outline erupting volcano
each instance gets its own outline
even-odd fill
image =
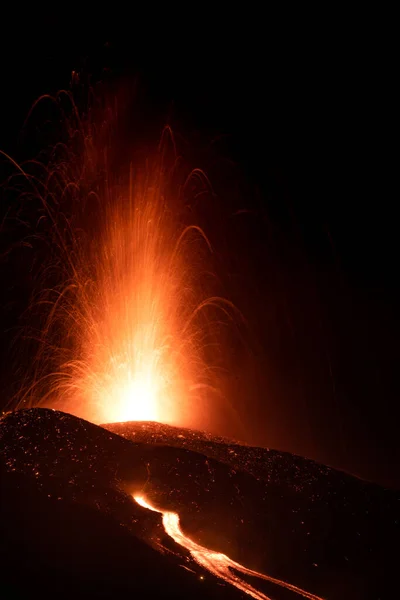
[[[387,597],[385,588],[395,588],[395,567],[390,548],[398,544],[398,494],[299,456],[257,447],[200,431],[204,412],[212,416],[213,405],[222,395],[220,382],[230,351],[223,332],[234,329],[238,309],[225,298],[211,260],[213,246],[196,219],[194,206],[207,196],[214,199],[210,183],[202,170],[184,168],[168,126],[153,158],[118,170],[110,158],[117,110],[106,108],[100,118],[82,117],[70,93],[61,92],[54,98],[44,97],[32,109],[29,120],[43,101],[52,104],[67,130],[64,139],[53,146],[45,158],[19,166],[7,156],[14,170],[8,181],[23,199],[36,207],[34,241],[45,245],[45,258],[31,309],[39,314],[38,326],[26,330],[24,335],[39,346],[15,410],[0,418],[0,472],[1,480],[0,561],[5,568],[2,583],[11,595],[33,593],[43,598],[70,597],[210,598],[232,600],[249,596],[258,600],[299,598],[339,600]]]
[[[39,178],[37,162],[16,169],[12,182],[25,186],[40,205],[41,218],[50,224],[53,247],[43,269],[43,278],[33,307],[43,310],[42,328],[30,337],[40,340],[34,375],[24,391],[18,407],[48,406],[62,409],[97,423],[133,420],[148,420],[184,425],[196,423],[199,413],[207,413],[219,393],[218,373],[224,365],[223,356],[229,353],[222,348],[220,332],[226,320],[232,320],[236,310],[228,300],[215,293],[217,277],[209,263],[212,247],[203,230],[195,223],[190,199],[213,194],[207,178],[200,169],[179,171],[180,162],[170,127],[165,128],[158,151],[142,165],[130,165],[127,173],[115,177],[107,157],[112,151],[111,130],[116,117],[113,111],[107,112],[98,132],[92,122],[79,119],[72,95],[59,94],[55,99],[43,98],[31,111],[31,120],[40,102],[52,101],[60,111],[66,103],[72,114],[66,122],[69,144],[54,148],[46,168],[42,164]],[[58,281],[47,285],[46,278],[56,272]]]
[[[222,301],[216,298],[198,300],[196,249],[199,241],[209,246],[207,239],[197,226],[181,227],[176,216],[176,203],[170,206],[165,196],[164,167],[157,164],[154,172],[147,175],[143,186],[131,183],[129,195],[123,195],[105,208],[104,227],[85,261],[75,272],[76,299],[74,318],[78,327],[79,352],[77,358],[67,365],[68,379],[57,387],[60,398],[65,392],[70,398],[72,412],[89,414],[93,422],[110,422],[132,420],[151,420],[172,423],[184,423],[196,417],[196,406],[201,405],[203,391],[212,389],[211,370],[205,364],[202,354],[209,332],[200,312]]]

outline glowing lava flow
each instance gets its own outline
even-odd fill
[[[215,576],[224,580],[257,600],[270,600],[270,597],[258,590],[235,575],[234,571],[265,580],[294,592],[310,600],[322,600],[319,596],[315,595],[293,585],[283,581],[249,569],[234,561],[224,554],[210,550],[198,544],[186,536],[183,532],[180,526],[179,516],[177,513],[155,508],[142,496],[134,496],[135,501],[143,507],[152,511],[162,514],[162,520],[165,531],[177,544],[187,549],[195,561],[202,567],[206,569]]]

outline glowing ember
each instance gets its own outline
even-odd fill
[[[271,600],[268,596],[238,577],[235,572],[242,573],[249,576],[265,580],[294,592],[310,600],[322,600],[321,598],[286,582],[249,569],[234,561],[224,554],[210,550],[198,544],[186,536],[182,531],[177,513],[155,508],[142,496],[134,496],[135,501],[144,508],[162,514],[162,520],[165,531],[176,543],[188,550],[195,561],[202,567],[206,569],[215,576],[224,580],[257,600]]]

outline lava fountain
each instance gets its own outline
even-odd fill
[[[217,374],[222,365],[218,337],[221,315],[230,315],[231,304],[216,294],[210,293],[215,276],[205,264],[212,247],[202,229],[187,218],[194,219],[188,205],[189,188],[198,195],[210,190],[207,178],[200,170],[190,171],[176,184],[176,150],[171,130],[166,128],[153,161],[148,159],[143,167],[130,165],[129,177],[117,179],[110,164],[110,136],[84,125],[75,107],[71,112],[75,123],[70,125],[69,144],[59,145],[46,169],[46,179],[41,184],[39,177],[19,168],[40,199],[43,216],[50,224],[53,247],[58,249],[57,258],[45,266],[46,273],[55,265],[62,272],[58,286],[43,286],[37,303],[48,310],[41,332],[34,335],[41,341],[33,381],[25,391],[20,406],[38,405],[55,407],[98,423],[134,420],[150,420],[193,426],[199,411],[207,412],[206,406],[218,392]],[[54,367],[42,369],[49,361]],[[51,100],[59,106],[60,97]],[[74,106],[69,93],[66,99]]]
[[[193,236],[200,236],[208,247],[208,242],[201,230],[196,227],[179,228],[173,207],[169,206],[163,194],[163,169],[159,164],[143,186],[131,184],[129,194],[116,199],[105,208],[104,227],[92,248],[93,253],[88,261],[93,267],[93,277],[89,291],[85,280],[77,282],[77,312],[82,319],[81,359],[70,362],[71,380],[67,382],[67,389],[82,399],[85,406],[92,407],[94,421],[109,422],[133,420],[150,420],[174,423],[184,420],[184,410],[194,410],[202,391],[212,388],[211,372],[203,362],[201,352],[205,339],[204,329],[199,324],[199,311],[221,300],[209,299],[201,304],[193,304],[196,287],[192,265],[183,255],[193,249]]]

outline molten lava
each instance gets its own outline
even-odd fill
[[[48,308],[42,330],[33,332],[31,337],[39,340],[40,348],[34,364],[33,382],[25,390],[18,407],[46,406],[63,410],[97,423],[142,420],[192,426],[196,424],[199,408],[206,414],[218,389],[216,374],[221,367],[220,339],[217,331],[220,324],[220,308],[226,315],[228,302],[217,296],[209,284],[216,280],[205,260],[211,250],[210,244],[200,227],[192,223],[193,216],[187,201],[188,188],[198,195],[208,190],[205,176],[199,170],[192,171],[179,185],[174,181],[175,157],[166,164],[165,138],[173,139],[167,127],[158,154],[142,168],[131,169],[128,183],[126,175],[115,181],[107,159],[109,142],[94,139],[89,125],[87,135],[80,120],[84,145],[83,153],[57,156],[47,169],[48,177],[44,182],[34,184],[34,194],[39,196],[45,218],[50,221],[53,253],[43,267],[44,275],[56,270],[60,283],[56,288],[43,282],[37,305]],[[70,195],[67,215],[63,204]],[[72,139],[76,134],[76,126],[70,126]],[[28,174],[18,167],[19,171],[30,181]],[[218,355],[217,362],[213,362],[212,354]]]
[[[117,198],[106,208],[100,238],[92,247],[87,262],[94,275],[81,268],[77,271],[77,311],[82,329],[79,333],[78,361],[72,361],[67,387],[74,394],[73,405],[79,396],[94,422],[117,422],[133,420],[162,421],[168,423],[186,423],[190,411],[193,419],[200,394],[212,387],[211,372],[203,360],[202,348],[209,334],[201,321],[202,309],[211,303],[200,296],[199,306],[198,263],[196,253],[196,237],[207,249],[207,240],[198,227],[184,227],[175,213],[177,206],[169,206],[164,198],[165,188],[163,168],[159,164],[143,187],[136,185],[126,197]]]
[[[133,498],[138,504],[147,509],[162,514],[162,520],[165,531],[177,544],[187,549],[196,562],[215,576],[234,586],[257,600],[271,600],[270,597],[258,590],[236,575],[235,572],[241,573],[245,575],[265,580],[269,582],[285,588],[310,600],[323,600],[315,595],[293,585],[283,581],[249,569],[234,561],[224,554],[208,549],[198,544],[186,536],[183,532],[180,526],[179,516],[177,513],[156,508],[149,503],[149,501],[142,496],[137,495]]]
[[[89,103],[90,110],[81,115],[71,93],[61,92],[53,98],[45,96],[35,103],[28,116],[40,128],[33,116],[41,102],[52,103],[60,112],[60,120],[65,126],[65,143],[56,143],[44,162],[31,161],[24,169],[7,156],[15,169],[18,186],[23,179],[22,193],[38,202],[38,238],[45,241],[48,260],[44,261],[32,308],[39,311],[38,326],[24,335],[40,348],[18,396],[18,409],[39,406],[60,409],[96,423],[147,420],[185,426],[199,426],[199,412],[208,418],[222,387],[219,375],[225,367],[229,346],[221,350],[226,323],[221,322],[221,315],[232,319],[232,305],[219,295],[218,280],[209,261],[211,246],[203,230],[197,224],[192,201],[213,196],[206,176],[199,169],[189,170],[178,155],[170,127],[164,129],[158,150],[142,163],[128,164],[125,155],[121,165],[117,132],[120,127],[116,100]]]

